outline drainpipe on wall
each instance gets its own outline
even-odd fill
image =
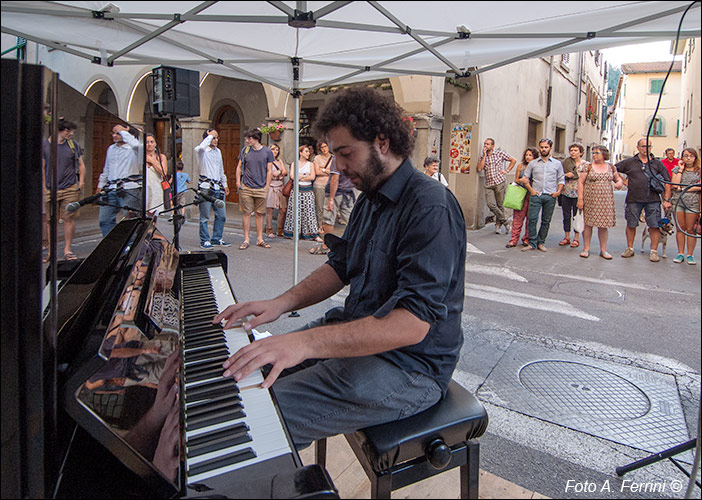
[[[577,135],[579,128],[579,113],[580,109],[582,85],[583,67],[583,60],[584,54],[580,51],[579,56],[578,80],[576,101],[574,109],[575,109],[574,122],[573,142],[578,142]]]
[[[547,92],[546,107],[546,118],[544,126],[545,136],[547,137],[551,137],[549,121],[548,119],[551,113],[552,95],[552,88],[553,66],[553,56],[549,56],[549,71]]]

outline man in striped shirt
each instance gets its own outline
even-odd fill
[[[477,166],[478,172],[485,171],[485,188],[486,202],[489,208],[495,216],[495,232],[500,235],[500,229],[503,225],[507,234],[510,230],[510,225],[505,213],[503,205],[507,186],[506,175],[513,168],[517,160],[501,150],[495,150],[495,141],[491,138],[487,138],[484,143],[483,155],[481,157]],[[504,164],[508,160],[509,166],[505,171]]]

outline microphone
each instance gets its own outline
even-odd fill
[[[76,211],[81,207],[87,204],[91,204],[99,200],[102,196],[106,194],[106,191],[102,190],[98,193],[78,201],[69,203],[66,206],[66,213],[72,213]]]
[[[197,195],[201,197],[204,200],[214,204],[215,207],[219,208],[223,208],[225,207],[225,203],[223,200],[217,199],[205,193],[200,190],[196,190]]]

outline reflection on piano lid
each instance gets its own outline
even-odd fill
[[[62,320],[58,344],[63,367],[59,382],[63,406],[68,416],[148,486],[144,496],[178,497],[202,494],[249,498],[268,498],[273,488],[273,478],[278,477],[276,491],[285,491],[280,484],[294,482],[283,496],[308,495],[310,486],[301,477],[329,478],[325,471],[302,471],[300,458],[292,445],[272,392],[259,387],[263,379],[259,370],[240,382],[222,378],[222,361],[252,340],[241,327],[224,331],[220,325],[212,325],[212,316],[236,301],[223,267],[227,259],[219,252],[198,252],[179,254],[154,227],[153,222],[124,220],[115,227],[59,290],[58,303]],[[329,480],[321,495],[335,497],[335,490]],[[99,259],[109,264],[98,273]],[[80,454],[81,449],[69,449],[69,454]]]

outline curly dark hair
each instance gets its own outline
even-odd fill
[[[533,159],[537,159],[539,156],[539,152],[536,148],[532,147],[527,147],[523,153],[522,158],[522,163],[526,166],[528,162],[526,160],[526,153],[531,151]]]
[[[411,154],[414,146],[414,140],[409,121],[404,119],[404,110],[392,99],[381,95],[373,89],[366,87],[353,87],[340,92],[330,99],[322,108],[318,114],[313,127],[315,136],[325,138],[329,131],[339,126],[346,126],[354,138],[361,141],[372,143],[376,138],[385,138],[389,139],[390,151],[394,154],[406,160]]]

